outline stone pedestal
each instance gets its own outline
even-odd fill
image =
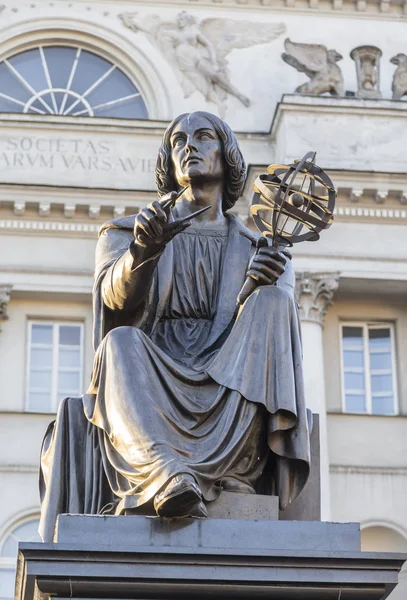
[[[51,598],[83,600],[89,598],[116,600],[127,599],[153,599],[160,600],[222,598],[293,600],[382,600],[396,586],[398,573],[407,556],[399,554],[360,553],[359,525],[312,522],[218,519],[161,519],[157,517],[60,515],[54,543],[21,543],[19,549],[15,600],[44,600]]]

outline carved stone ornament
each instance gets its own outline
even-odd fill
[[[372,98],[377,99],[381,98],[380,85],[380,59],[382,52],[379,48],[372,46],[361,46],[352,50],[350,54],[351,58],[355,61],[356,65],[358,90],[356,95],[361,98]]]
[[[7,284],[0,284],[0,321],[4,321],[8,320],[7,309],[8,304],[10,300],[12,286]]]
[[[285,62],[299,71],[305,73],[311,80],[299,86],[294,90],[298,93],[317,95],[328,93],[334,96],[344,96],[344,85],[343,76],[340,68],[336,63],[343,58],[339,53],[332,49],[328,50],[326,46],[315,44],[294,43],[287,38],[284,43],[286,52],[282,54],[282,58]]]
[[[403,53],[400,53],[395,56],[391,58],[390,62],[398,66],[394,73],[392,83],[392,96],[393,100],[397,100],[401,99],[405,95],[407,95],[407,55]]]
[[[333,303],[333,296],[339,284],[339,273],[316,273],[304,272],[296,274],[296,298],[299,304],[300,313],[302,321],[310,321],[315,322],[323,326],[326,314],[328,309]]]
[[[227,57],[231,50],[246,48],[259,44],[270,42],[286,31],[283,23],[255,23],[228,19],[208,18],[201,21],[185,11],[181,11],[173,22],[162,21],[159,15],[141,15],[136,12],[126,12],[118,15],[123,24],[133,31],[146,33],[153,44],[157,46],[176,73],[186,98],[198,91],[203,94],[207,102],[212,102],[217,105],[220,115],[224,115],[226,108],[225,102],[228,95],[234,96],[247,108],[251,101],[239,91],[230,81]]]

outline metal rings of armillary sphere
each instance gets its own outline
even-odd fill
[[[312,241],[318,240],[321,231],[330,227],[333,221],[333,214],[337,194],[332,182],[326,173],[314,163],[315,153],[310,151],[301,159],[289,165],[275,164],[269,166],[266,174],[258,176],[253,185],[254,194],[250,211],[257,229],[265,236],[273,237],[273,247],[284,246],[291,246],[295,243],[307,240]],[[318,185],[318,194],[315,192]]]

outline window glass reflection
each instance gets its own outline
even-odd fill
[[[139,90],[117,65],[89,51],[79,47],[55,45],[57,46],[42,46],[21,52],[0,62],[0,112],[32,113],[44,115],[49,114],[67,115],[76,117],[91,116],[118,118],[141,119],[148,118],[147,110]]]

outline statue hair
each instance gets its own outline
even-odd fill
[[[172,147],[171,149],[170,139],[172,132],[177,124],[184,118],[191,114],[197,114],[206,118],[213,126],[221,142],[225,171],[222,207],[223,213],[233,207],[236,202],[241,195],[243,190],[246,178],[246,165],[235,135],[229,126],[222,120],[213,114],[203,111],[198,111],[195,113],[185,113],[180,115],[173,120],[165,131],[158,154],[155,174],[159,198],[172,191],[176,191],[179,187],[175,178],[171,155]]]

